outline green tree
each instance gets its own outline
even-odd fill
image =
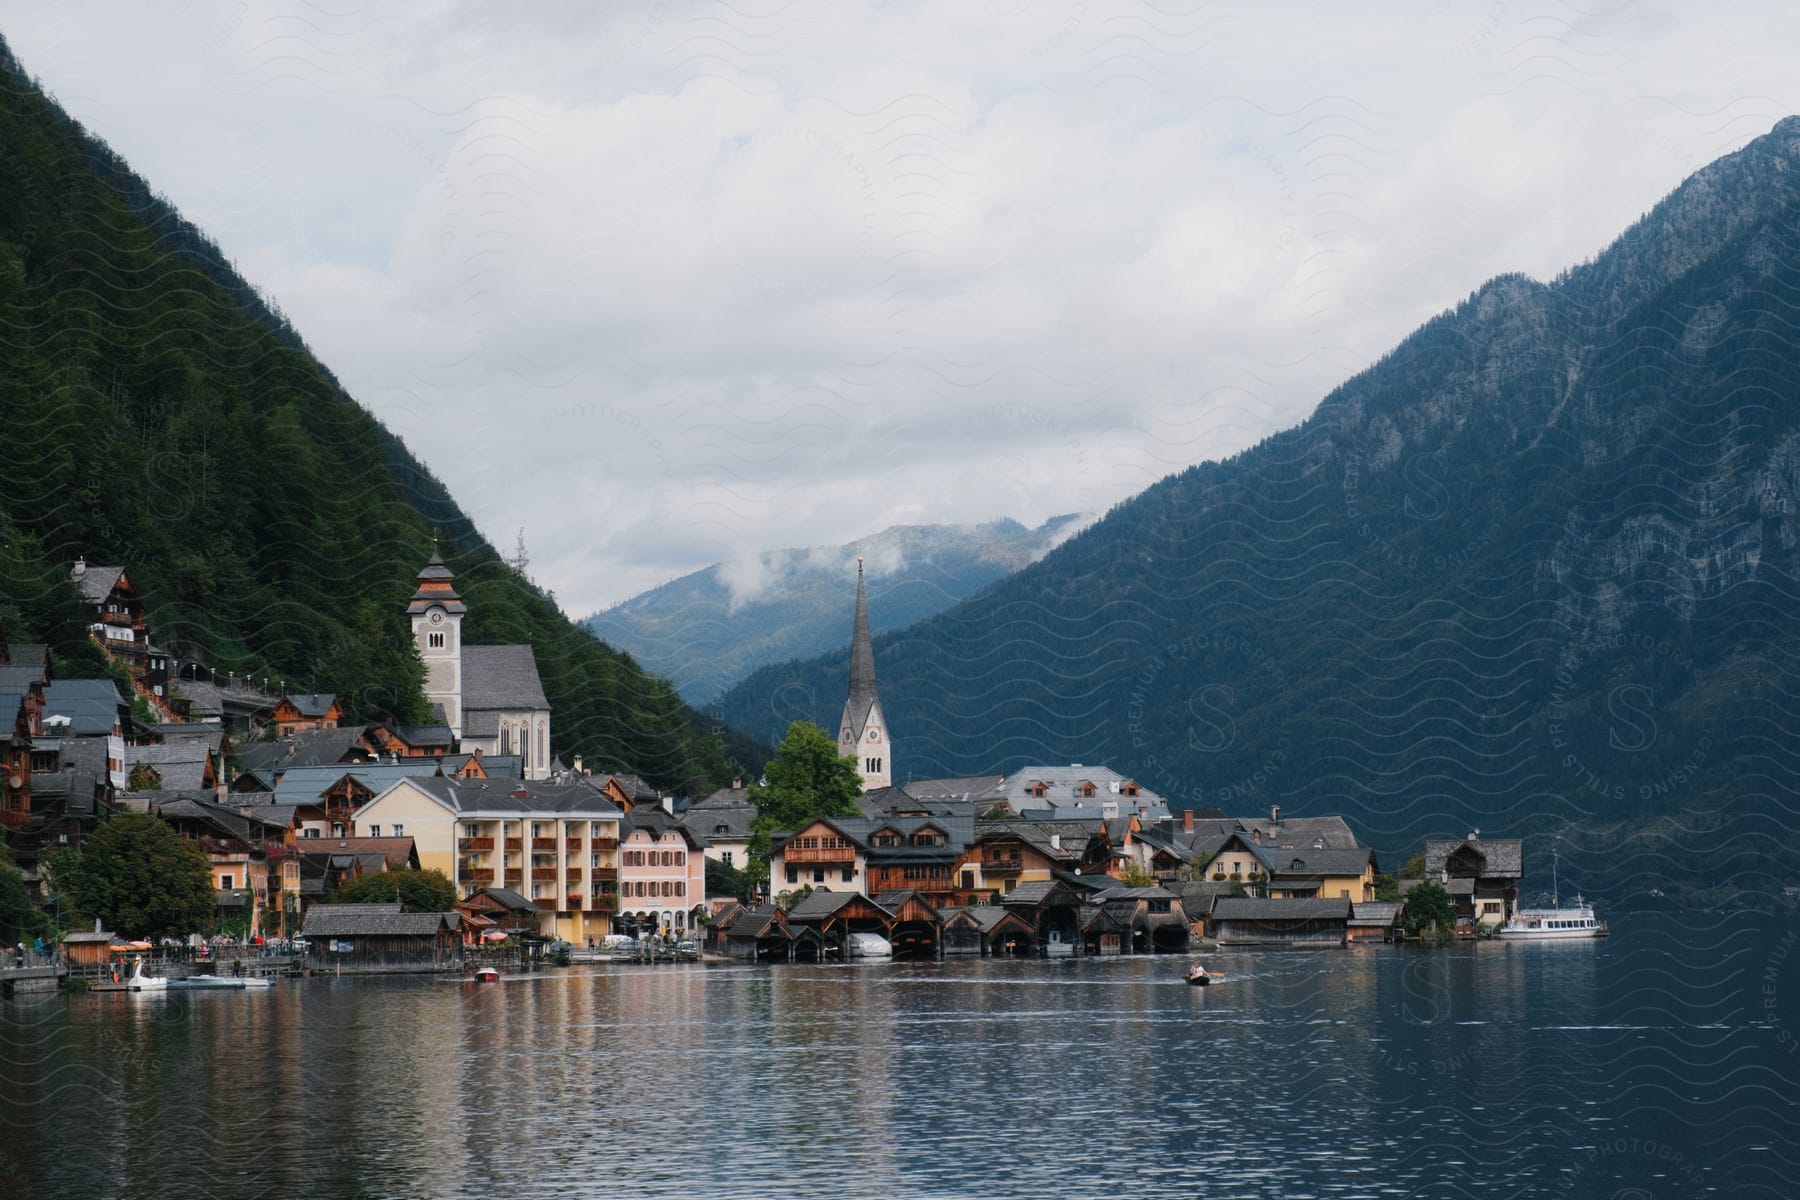
[[[184,935],[210,926],[217,904],[208,857],[196,846],[180,837],[169,825],[151,813],[120,813],[101,822],[80,850],[62,849],[45,858],[53,885],[84,919],[98,918],[111,930],[136,936]]]
[[[1405,895],[1404,924],[1409,933],[1414,934],[1429,930],[1442,934],[1455,931],[1456,914],[1447,892],[1441,885],[1433,881],[1425,881],[1412,888]]]
[[[1422,879],[1424,875],[1424,856],[1422,852],[1414,855],[1404,863],[1399,872],[1399,879]]]
[[[404,912],[447,912],[454,908],[458,898],[455,884],[439,869],[416,870],[404,869],[366,875],[324,897],[326,903],[367,903],[400,900]]]
[[[709,857],[705,864],[706,892],[709,897],[728,897],[744,900],[748,899],[752,882],[746,870],[727,865]]]
[[[128,782],[128,791],[137,792],[149,790],[160,789],[161,785],[160,781],[151,767],[146,763],[141,762],[134,765],[129,775]]]
[[[1403,898],[1396,878],[1392,874],[1383,873],[1377,875],[1375,883],[1374,897],[1376,901],[1389,902],[1398,901]]]
[[[16,867],[0,866],[0,946],[8,946],[34,938],[44,930],[45,923],[42,915],[32,904],[23,874]]]
[[[1120,877],[1120,881],[1124,886],[1132,888],[1157,886],[1159,881],[1133,859],[1126,867]]]
[[[858,815],[857,799],[862,793],[861,778],[854,757],[839,755],[830,736],[811,722],[797,721],[790,724],[784,738],[767,767],[762,779],[748,789],[749,800],[759,810],[751,829],[749,871],[755,879],[767,878],[771,834],[794,830],[819,817],[845,817]]]

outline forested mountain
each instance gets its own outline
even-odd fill
[[[699,793],[729,774],[728,753],[755,765],[755,745],[712,728],[667,685],[580,631],[543,595],[506,566],[429,472],[338,384],[276,309],[235,273],[216,248],[116,156],[45,97],[0,41],[0,445],[0,619],[12,641],[49,640],[65,660],[89,655],[67,567],[77,557],[129,566],[158,639],[202,644],[216,666],[343,693],[354,716],[421,717],[420,673],[401,611],[438,530],[470,610],[466,628],[472,642],[530,641],[555,715],[555,749],[597,765],[633,769],[661,786]]]
[[[1202,464],[1160,482],[1039,562],[946,612],[875,644],[897,778],[1002,770],[1033,761],[1105,761],[1185,804],[1292,813],[1345,812],[1389,856],[1411,853],[1425,834],[1525,836],[1535,885],[1546,887],[1552,835],[1564,837],[1564,880],[1639,896],[1664,882],[1766,895],[1799,879],[1800,606],[1796,600],[1800,440],[1800,119],[1788,118],[1763,138],[1695,174],[1602,254],[1546,285],[1519,276],[1495,279],[1326,397],[1310,420],[1227,461]],[[723,718],[766,739],[796,715],[829,721],[843,701],[843,653],[759,671],[722,699]]]
[[[936,613],[1036,559],[1078,527],[1079,516],[1057,516],[1034,530],[1010,518],[974,525],[897,526],[842,546],[769,551],[744,562],[716,564],[653,589],[581,622],[590,633],[631,654],[647,668],[672,680],[689,703],[706,704],[759,666],[813,656],[848,644],[856,558],[866,559],[871,625],[876,632],[900,629]]]

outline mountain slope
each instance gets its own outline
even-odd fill
[[[719,731],[625,657],[581,634],[545,597],[506,568],[438,482],[313,358],[287,321],[232,270],[218,250],[36,87],[0,42],[0,431],[8,455],[0,497],[0,618],[13,640],[48,639],[66,660],[88,654],[66,569],[75,558],[127,564],[146,598],[155,636],[205,646],[215,667],[278,677],[345,694],[355,715],[421,716],[417,657],[409,652],[402,608],[438,527],[468,603],[471,640],[532,642],[555,714],[556,752],[584,754],[595,765],[629,767],[665,787],[699,792],[728,775],[727,750],[754,760],[755,746]]]
[[[1515,276],[1494,280],[1329,395],[1309,421],[1227,461],[1203,464],[1160,482],[1031,567],[935,618],[876,642],[898,778],[1004,769],[1032,761],[1106,761],[1185,804],[1348,814],[1389,855],[1413,852],[1425,834],[1523,835],[1540,870],[1556,833],[1593,884],[1640,891],[1659,879],[1768,892],[1800,873],[1800,762],[1789,734],[1800,711],[1795,549],[1800,532],[1800,120],[1699,171],[1599,257],[1547,285]],[[764,737],[795,715],[829,719],[842,699],[843,654],[760,671],[721,700],[722,716]]]
[[[715,565],[669,582],[581,622],[592,634],[631,654],[650,671],[668,677],[691,704],[706,704],[759,666],[823,653],[849,642],[848,602],[857,557],[865,558],[871,601],[881,615],[873,625],[877,632],[899,629],[936,613],[1033,561],[1076,529],[1080,518],[1061,515],[1032,530],[1010,518],[978,525],[897,526],[843,546],[771,551],[744,562]]]

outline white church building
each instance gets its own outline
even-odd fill
[[[547,779],[551,772],[550,707],[543,690],[531,645],[466,646],[460,629],[468,608],[454,588],[453,575],[436,550],[418,577],[418,586],[407,607],[415,641],[426,669],[425,695],[455,736],[460,752],[482,751],[484,755],[519,755],[527,780]]]
[[[865,792],[890,786],[893,771],[892,749],[876,686],[874,656],[868,618],[862,560],[859,556],[848,695],[842,717],[838,753],[856,758]]]

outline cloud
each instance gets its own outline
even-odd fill
[[[220,242],[251,279],[271,292],[346,385],[409,442],[497,542],[526,527],[536,576],[579,614],[714,561],[731,563],[733,596],[753,596],[775,569],[763,550],[843,543],[847,531],[1103,510],[1169,472],[1243,447],[1304,417],[1329,388],[1500,270],[1548,275],[1595,252],[1690,172],[1800,107],[1799,83],[1779,54],[1800,14],[1779,5],[1717,13],[1672,5],[1580,16],[1559,5],[1402,6],[1383,21],[1327,3],[1279,12],[1243,1],[1179,15],[1101,2],[735,5],[656,3],[505,11],[452,3],[331,10],[267,0],[138,10],[79,3],[11,7],[3,31],[29,70]]]

